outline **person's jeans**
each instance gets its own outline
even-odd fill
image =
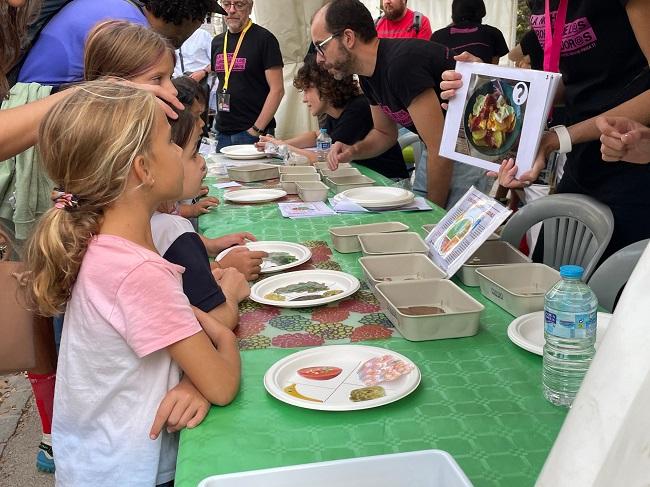
[[[458,200],[460,200],[470,187],[472,186],[484,193],[488,195],[494,180],[486,176],[486,170],[484,169],[455,161],[452,161],[453,165],[453,173],[446,205],[446,209],[451,209]],[[422,153],[420,160],[416,167],[413,191],[420,196],[427,197],[427,151],[425,147]]]
[[[232,145],[249,144],[253,144],[259,141],[259,137],[250,135],[247,131],[241,132],[229,135],[221,133],[218,134],[217,139],[217,144],[216,151],[219,152],[223,147],[227,147]]]

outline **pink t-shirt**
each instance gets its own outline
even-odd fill
[[[165,394],[179,382],[182,372],[165,347],[202,331],[182,290],[181,278],[183,268],[167,262],[157,254],[120,237],[101,234],[92,240],[86,253],[66,311],[58,364],[52,436],[58,483],[68,486],[156,485],[174,479],[178,437],[164,431],[155,442],[148,437],[159,404]]]
[[[382,16],[376,27],[379,38],[417,38],[426,40],[430,39],[432,32],[429,19],[422,14],[419,32],[412,28],[414,21],[414,11],[406,8],[406,13],[402,19],[398,21],[391,21]]]

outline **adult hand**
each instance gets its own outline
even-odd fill
[[[184,428],[192,428],[200,424],[207,414],[210,404],[191,382],[188,377],[184,377],[178,385],[168,391],[158,407],[153,423],[150,430],[150,439],[156,440],[165,425],[168,432],[172,432],[179,431]]]
[[[110,77],[106,79],[117,83],[151,92],[157,97],[159,103],[169,118],[178,119],[178,115],[170,105],[180,110],[184,110],[184,105],[177,99],[177,90],[165,90],[162,86],[137,83],[127,80]]]
[[[623,161],[641,164],[648,164],[650,161],[650,128],[647,127],[640,123],[625,117],[597,117],[596,124],[601,133],[600,140],[602,157],[604,161]]]
[[[258,278],[260,273],[263,258],[268,256],[267,252],[259,251],[252,251],[247,248],[242,246],[243,247],[235,247],[230,251],[218,262],[220,267],[224,268],[233,267],[243,274],[247,281],[252,281]]]
[[[462,75],[454,70],[447,70],[442,73],[442,80],[440,84],[441,93],[440,96],[442,100],[449,100],[456,96],[456,91],[462,87]],[[454,60],[465,62],[482,62],[481,59],[467,52],[454,56]],[[442,108],[446,110],[448,107],[448,103],[441,103]]]
[[[213,269],[212,273],[227,299],[232,300],[239,303],[250,295],[250,286],[243,273],[232,267],[222,269]],[[231,254],[234,250],[228,253]]]
[[[493,172],[487,172],[488,176],[497,176],[500,185],[511,189],[519,189],[529,186],[537,180],[542,170],[545,168],[548,157],[553,151],[559,149],[559,141],[555,132],[547,131],[542,136],[536,157],[530,170],[521,174],[519,178],[516,177],[518,169],[513,159],[504,160],[501,165],[497,174]]]
[[[332,145],[328,155],[328,165],[331,170],[336,170],[339,164],[343,163],[347,163],[353,160],[353,151],[352,146],[345,144],[341,142],[337,142]]]
[[[252,137],[259,138],[261,134],[251,127],[252,128],[247,129],[246,132],[248,134]]]
[[[202,69],[191,73],[189,76],[191,78],[198,82],[200,82],[206,77],[207,73],[205,70]]]

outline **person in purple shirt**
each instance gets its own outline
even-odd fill
[[[124,20],[148,26],[168,39],[175,47],[179,47],[201,24],[210,12],[225,14],[221,6],[214,0],[72,0],[49,21],[35,41],[25,58],[18,76],[18,81],[26,83],[35,82],[45,85],[58,85],[83,80],[83,56],[85,40],[88,33],[98,22],[110,19]]]

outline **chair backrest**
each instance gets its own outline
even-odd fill
[[[615,305],[616,299],[621,290],[627,282],[639,259],[650,241],[650,239],[646,239],[629,245],[618,251],[605,260],[594,272],[588,283],[591,288],[597,296],[599,304],[609,312],[613,312]]]
[[[584,269],[584,281],[588,280],[611,239],[614,227],[614,220],[611,210],[605,205],[588,196],[577,194],[555,194],[535,200],[519,209],[505,225],[501,234],[501,239],[517,247],[526,231],[537,223],[543,222],[543,263],[556,269],[565,264],[581,265]]]

